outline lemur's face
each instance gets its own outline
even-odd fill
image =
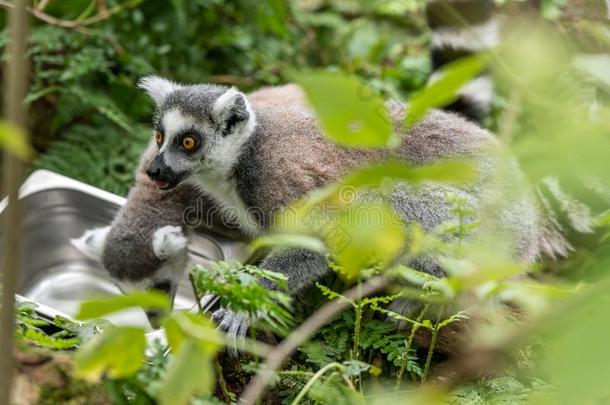
[[[237,155],[237,151],[254,128],[254,116],[244,95],[233,88],[209,85],[182,86],[158,77],[146,77],[140,83],[140,87],[144,88],[157,104],[155,123],[155,140],[159,148],[158,153],[147,169],[148,176],[162,189],[168,190],[187,180],[195,180],[199,176],[213,176],[223,172]]]

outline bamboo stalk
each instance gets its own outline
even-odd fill
[[[0,404],[9,404],[11,400],[11,392],[14,367],[13,349],[14,345],[14,337],[15,295],[20,267],[21,235],[21,208],[18,198],[18,191],[24,170],[23,163],[16,157],[6,152],[4,157],[3,170],[3,191],[9,196],[9,203],[4,214],[3,237],[4,244],[0,261],[0,268],[2,272],[2,293],[0,315]],[[26,0],[18,0],[9,13],[9,41],[7,49],[9,56],[6,67],[4,105],[5,117],[7,121],[19,128],[25,128],[26,120],[26,109],[23,101],[27,90],[27,73],[26,48],[27,23]]]

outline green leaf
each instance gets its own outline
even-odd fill
[[[414,183],[425,181],[434,181],[446,183],[455,182],[466,182],[474,178],[475,172],[473,164],[465,161],[451,160],[425,166],[411,166],[399,161],[391,160],[357,170],[340,183],[342,188],[350,186],[355,188],[366,187],[381,187],[385,181],[392,180],[395,182],[400,181],[408,181]]]
[[[50,336],[36,329],[30,328],[25,331],[24,337],[28,340],[39,346],[44,347],[51,349],[58,350],[64,350],[69,349],[75,347],[80,343],[80,339],[77,337],[57,338],[57,337]]]
[[[409,127],[425,116],[428,110],[449,104],[457,99],[459,90],[469,81],[482,71],[486,65],[487,57],[484,55],[476,55],[468,57],[462,58],[445,66],[442,70],[442,74],[439,79],[431,83],[421,91],[412,97],[409,103],[408,113],[405,120],[405,124]]]
[[[356,277],[360,270],[376,265],[383,267],[387,265],[402,251],[405,246],[407,236],[404,224],[395,212],[384,201],[377,201],[365,204],[353,204],[340,212],[335,221],[329,222],[324,230],[326,243],[337,262],[344,270],[344,276],[349,279]]]
[[[368,198],[360,198],[368,193],[367,189],[388,186],[392,187],[399,182],[417,183],[425,181],[466,182],[473,179],[475,170],[471,163],[459,161],[446,161],[434,165],[413,167],[399,161],[391,160],[360,169],[338,182],[315,192],[293,203],[274,218],[274,226],[277,232],[313,235],[324,242],[329,251],[343,268],[346,277],[354,276],[355,266],[360,266],[359,271],[371,265],[378,265],[382,267],[394,258],[406,244],[407,232],[404,224],[392,209],[378,197],[373,203],[364,203]],[[413,225],[408,232],[412,240],[409,245],[413,253],[420,248],[421,236]]]
[[[4,120],[0,120],[0,147],[8,151],[23,160],[28,160],[33,157],[35,152],[29,144],[26,136],[22,129],[19,128]]]
[[[193,394],[211,394],[214,386],[214,373],[212,365],[212,360],[209,353],[204,352],[199,343],[192,339],[187,339],[176,354],[170,361],[167,371],[157,393],[157,399],[161,405],[180,405],[190,403],[190,399]]]
[[[294,79],[303,88],[311,105],[316,112],[323,129],[328,137],[337,143],[349,146],[374,147],[382,147],[387,145],[392,133],[392,122],[385,106],[384,100],[368,86],[355,77],[336,72],[318,71],[296,73]]]
[[[171,304],[169,298],[163,293],[156,291],[144,291],[142,292],[136,292],[126,295],[121,295],[89,300],[82,303],[76,318],[82,320],[102,317],[108,314],[116,312],[133,307],[140,307],[144,309],[157,309],[167,311],[171,310]]]
[[[95,336],[82,346],[75,356],[76,374],[79,378],[95,382],[105,375],[113,379],[129,377],[140,369],[145,358],[144,352],[146,345],[144,329],[135,327],[112,327],[107,329],[101,334]]]
[[[271,234],[258,238],[250,244],[250,248],[254,251],[264,248],[271,247],[284,247],[301,248],[322,253],[326,252],[326,248],[323,242],[318,238],[309,235],[293,234],[278,233],[276,234]]]
[[[291,203],[289,207],[278,214],[274,224],[277,229],[284,231],[302,229],[304,222],[310,221],[313,214],[324,206],[338,206],[332,208],[340,208],[354,202],[362,188],[380,188],[388,184],[392,186],[398,182],[418,183],[425,181],[434,181],[446,183],[462,183],[471,181],[475,176],[475,169],[471,162],[456,160],[449,160],[432,165],[422,166],[412,166],[396,160],[389,160],[356,170],[340,181],[313,192],[304,198]]]
[[[595,223],[596,227],[610,227],[610,210],[609,210],[597,216]]]
[[[246,314],[257,319],[257,323],[278,332],[285,333],[287,327],[292,321],[291,308],[291,298],[280,290],[288,290],[287,277],[282,274],[273,272],[249,265],[243,265],[237,262],[212,262],[208,268],[197,266],[193,268],[192,273],[199,296],[210,294],[219,296],[223,307],[238,313]],[[261,285],[260,280],[266,280],[276,285],[278,289],[269,290]]]
[[[165,321],[164,325],[167,338],[170,346],[174,352],[180,351],[184,343],[188,341],[194,341],[199,344],[203,353],[210,356],[214,355],[220,348],[221,337],[219,332],[211,321],[203,316],[197,314],[185,312],[178,312],[173,314]]]
[[[356,307],[356,305],[354,301],[350,299],[349,299],[342,295],[319,283],[316,283],[317,288],[321,291],[324,296],[331,300],[336,299],[344,301],[355,307]]]
[[[608,397],[608,386],[607,377],[610,373],[610,352],[607,338],[610,331],[610,312],[608,311],[610,279],[606,278],[592,288],[584,289],[570,301],[564,303],[555,314],[553,318],[548,317],[548,322],[540,326],[546,329],[544,354],[540,365],[541,371],[557,389],[564,403],[598,403]]]

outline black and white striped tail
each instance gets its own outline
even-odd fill
[[[430,80],[434,80],[438,74],[438,70],[445,65],[462,57],[488,50],[496,46],[499,41],[499,23],[494,17],[494,0],[431,0],[426,7],[426,13],[429,26],[432,31],[432,43],[431,48],[433,73]],[[479,123],[483,121],[490,111],[493,94],[493,85],[489,76],[484,73],[465,85],[459,92],[460,97],[453,103],[445,107],[446,110],[458,112]]]

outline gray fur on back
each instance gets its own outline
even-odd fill
[[[275,107],[271,108],[255,108],[258,125],[256,131],[248,143],[235,169],[235,177],[240,195],[249,207],[254,207],[265,227],[269,226],[271,217],[275,212],[308,192],[337,180],[351,169],[389,157],[397,158],[414,165],[431,164],[447,158],[463,158],[473,162],[478,170],[477,180],[472,184],[454,187],[433,183],[418,187],[407,184],[397,187],[391,198],[395,208],[406,222],[418,222],[428,231],[453,218],[446,196],[448,192],[465,196],[475,210],[483,215],[481,230],[488,233],[492,228],[511,244],[506,250],[516,260],[530,262],[538,256],[538,240],[540,236],[539,210],[528,185],[514,160],[505,157],[499,143],[492,134],[458,115],[434,110],[407,133],[402,134],[404,141],[396,151],[346,148],[332,143],[324,136],[314,115],[309,109],[301,107]],[[387,106],[395,123],[395,130],[400,134],[406,106],[392,102]]]

